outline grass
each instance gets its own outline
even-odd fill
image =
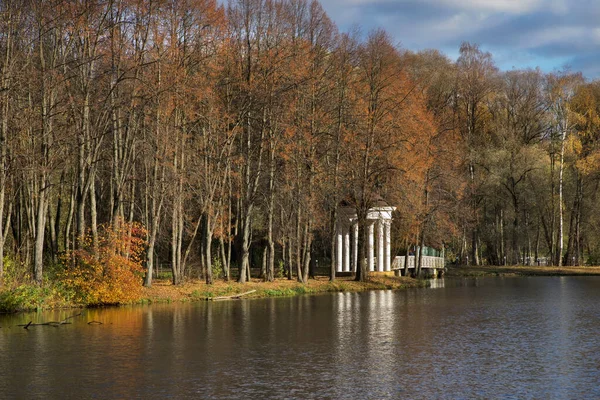
[[[169,279],[156,279],[151,288],[143,288],[142,295],[134,304],[169,303],[203,301],[220,296],[230,296],[254,290],[251,294],[244,295],[244,299],[273,297],[287,297],[300,295],[333,292],[354,292],[370,290],[402,289],[409,288],[424,287],[428,285],[428,281],[402,277],[396,277],[389,273],[372,273],[368,282],[356,282],[350,277],[339,277],[331,283],[328,277],[319,277],[310,280],[305,284],[296,281],[279,278],[272,282],[264,282],[258,279],[251,279],[248,283],[242,284],[232,281],[227,282],[220,280],[210,285],[198,280],[190,280],[181,285],[174,286]],[[86,306],[81,304],[76,304],[69,300],[72,296],[61,288],[58,283],[55,287],[47,283],[41,286],[26,284],[18,286],[0,288],[0,313],[24,311],[35,311],[62,308],[72,308]]]
[[[337,292],[394,289],[400,289],[427,286],[427,281],[381,274],[374,274],[368,282],[355,282],[349,277],[341,277],[332,282],[326,277],[319,277],[310,280],[306,285],[294,280],[277,279],[273,282],[264,282],[256,278],[244,284],[233,282],[218,281],[209,286],[203,282],[195,280],[176,286],[172,285],[170,281],[164,280],[156,280],[151,288],[144,288],[143,302],[166,302],[167,300],[180,302],[205,300],[220,296],[229,296],[255,290],[255,292],[245,295],[245,298],[286,297],[299,295],[332,292]]]
[[[59,288],[47,286],[39,286],[32,284],[23,284],[15,287],[0,289],[0,313],[8,313],[20,311],[36,311],[48,309],[67,308],[73,308],[78,306],[69,302]]]
[[[155,280],[152,287],[143,289],[141,297],[134,303],[141,304],[187,302],[201,301],[220,296],[229,296],[255,290],[243,298],[283,297],[332,292],[356,292],[370,290],[402,289],[428,286],[428,281],[394,276],[390,273],[372,273],[368,282],[356,282],[350,277],[339,277],[331,283],[327,277],[319,276],[305,284],[296,281],[279,278],[272,282],[253,279],[243,285],[233,281],[226,282],[220,279],[210,286],[199,280],[190,280],[181,285],[174,286],[166,276]],[[59,286],[47,283],[41,286],[29,284],[0,288],[0,313],[82,307],[86,305],[76,304],[69,300],[72,296]],[[449,266],[446,277],[522,276],[589,276],[600,275],[600,267],[560,267],[516,266]]]

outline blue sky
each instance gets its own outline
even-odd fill
[[[451,58],[456,59],[461,41],[477,43],[485,50],[491,52],[498,67],[503,70],[540,67],[546,73],[568,66],[573,72],[580,71],[589,79],[600,79],[600,0],[321,0],[322,7],[343,32],[358,24],[364,34],[373,28],[382,27],[404,48],[416,51],[429,48],[439,49]]]

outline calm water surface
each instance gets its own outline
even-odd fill
[[[447,281],[438,288],[393,292],[346,293],[304,297],[141,307],[85,311],[69,325],[32,327],[26,331],[16,324],[60,320],[72,315],[73,311],[0,316],[0,399],[23,398],[142,398],[254,398],[382,399],[387,398],[510,398],[563,399],[600,398],[600,279],[593,277],[531,277]],[[91,320],[101,321],[104,325],[87,325]]]

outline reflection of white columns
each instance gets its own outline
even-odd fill
[[[336,245],[337,249],[336,256],[336,261],[337,271],[340,272],[342,271],[342,257],[343,253],[342,244],[343,246],[342,239],[342,228],[340,223],[338,222],[336,238]]]
[[[344,226],[344,256],[343,271],[347,273],[350,269],[350,227],[348,226]]]
[[[368,227],[368,253],[367,251],[368,265],[369,271],[374,271],[374,221],[369,221],[368,223],[367,221]]]
[[[384,225],[385,227],[385,243],[384,241],[385,247],[385,254],[384,271],[390,271],[391,269],[391,221],[385,221]]]
[[[377,220],[377,240],[378,238],[377,247],[377,271],[383,271],[384,265],[384,239],[383,234],[384,236],[384,231],[383,220]]]
[[[359,269],[358,250],[359,237],[358,239],[359,232],[358,221],[353,224],[354,245],[353,250],[353,271],[355,272]]]

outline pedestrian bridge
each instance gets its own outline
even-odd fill
[[[427,256],[423,256],[421,268],[424,269],[428,269],[431,274],[435,276],[442,270],[444,269],[445,265],[444,257]],[[396,256],[392,263],[392,270],[397,271],[403,271],[405,264],[405,256]],[[415,256],[408,256],[408,269],[415,269]]]

